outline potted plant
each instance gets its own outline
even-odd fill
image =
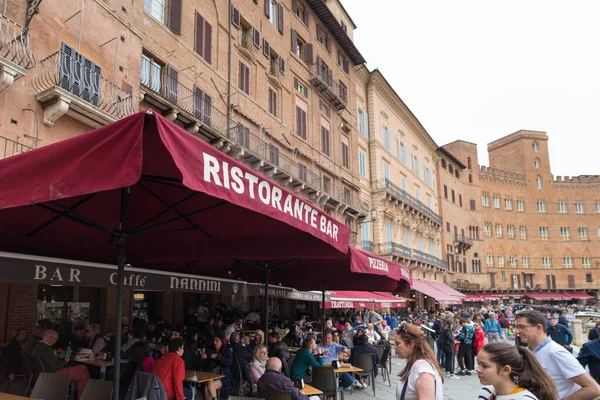
[[[351,132],[351,128],[349,124],[345,121],[343,121],[342,124],[342,131],[343,129],[346,133],[350,133]]]

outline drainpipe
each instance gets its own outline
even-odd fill
[[[372,166],[372,157],[373,157],[370,146],[372,131],[369,126],[368,133],[368,142],[369,166],[371,182],[370,193],[371,203],[372,207],[371,214],[371,226],[373,242],[373,250],[375,253],[375,220],[377,216],[375,209],[375,205],[373,191],[373,180],[374,172]],[[369,108],[368,103],[368,88],[370,83],[371,77],[369,77],[369,81],[367,83],[367,96],[365,97],[366,101],[367,115],[369,116],[369,120],[372,114]],[[375,218],[372,217],[375,212]],[[368,126],[370,121],[367,121]],[[377,183],[375,181],[375,186]]]
[[[228,70],[227,93],[227,137],[229,137],[231,128],[231,77],[232,55],[232,42],[231,38],[232,30],[232,2],[233,1],[229,0],[229,9],[228,42]],[[267,334],[265,331],[265,338]]]
[[[26,108],[21,111],[29,111],[33,113],[35,115],[36,119],[36,129],[35,144],[35,148],[39,147],[38,146],[39,138],[39,117],[36,111],[35,110],[28,108]]]

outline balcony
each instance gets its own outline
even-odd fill
[[[390,255],[399,260],[411,261],[416,263],[438,268],[444,270],[448,270],[448,264],[447,262],[429,254],[416,249],[412,249],[400,244],[393,242],[385,242],[379,244],[379,252],[383,255]]]
[[[281,64],[280,66],[281,61],[281,57],[271,58],[269,67],[267,71],[267,76],[270,82],[275,86],[279,88],[281,87],[281,83],[284,78],[284,73],[283,75]]]
[[[372,241],[367,241],[363,240],[362,243],[362,249],[366,251],[373,252],[374,252],[374,245]]]
[[[281,152],[277,146],[266,142],[262,139],[250,132],[248,128],[238,124],[226,137],[231,143],[230,148],[226,151],[233,157],[245,161],[245,163],[251,165],[253,169],[259,170],[267,176],[291,187],[296,189],[296,191],[303,191],[316,197],[321,190],[321,180],[320,176],[310,170],[297,161],[293,160]]]
[[[463,235],[455,235],[454,243],[460,248],[463,249],[467,250],[471,248],[474,244],[474,240]]]
[[[6,158],[33,150],[33,147],[31,147],[19,142],[17,137],[17,141],[1,136],[0,136],[0,159]]]
[[[171,71],[157,64],[150,62],[147,58],[142,58],[142,70],[140,83],[143,100],[159,109],[166,118],[172,121],[178,120],[182,123],[187,131],[195,135],[201,134],[211,140],[227,137],[227,115],[221,112],[212,105],[212,98],[196,86],[191,89],[179,82],[177,78],[178,74]],[[232,121],[231,130],[236,125]]]
[[[0,14],[0,95],[17,80],[27,74],[27,71],[35,67],[36,62],[30,46],[30,37],[29,33],[24,31],[24,28],[4,15]]]
[[[248,30],[240,30],[238,37],[238,43],[237,43],[239,51],[247,58],[251,61],[254,61],[254,57],[259,50],[260,42],[260,38],[258,38],[258,46],[254,43],[253,32],[255,32],[252,29]]]
[[[44,110],[43,123],[51,127],[61,117],[65,114],[93,128],[97,128],[109,124],[134,113],[133,99],[131,94],[126,92],[115,84],[102,77],[100,67],[79,56],[73,57],[60,50],[41,61],[40,70],[34,78],[32,85],[37,94],[36,98],[42,105]]]
[[[360,197],[358,193],[349,188],[342,185],[338,185],[331,182],[323,183],[323,191],[328,197],[326,202],[337,207],[337,209],[343,212],[347,211],[360,217],[364,217],[367,215],[362,211],[360,209]]]
[[[311,74],[309,80],[314,89],[318,92],[338,111],[345,109],[347,104],[347,90],[334,81],[331,69],[324,68],[320,62],[317,62],[310,67]]]
[[[409,210],[419,214],[423,218],[430,221],[437,226],[441,226],[442,222],[442,218],[430,209],[424,204],[408,193],[404,190],[394,184],[387,178],[384,182],[378,182],[378,189],[385,189],[389,200],[403,203]]]

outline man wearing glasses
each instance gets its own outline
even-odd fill
[[[521,341],[528,344],[528,348],[533,351],[538,361],[551,377],[557,387],[559,399],[578,400],[590,400],[600,397],[600,387],[590,375],[586,373],[575,357],[562,346],[552,340],[547,334],[547,322],[545,316],[541,312],[533,310],[521,311],[516,316],[515,327]]]

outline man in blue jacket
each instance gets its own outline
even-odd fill
[[[266,389],[291,391],[293,400],[308,400],[308,398],[300,392],[298,388],[294,387],[293,383],[291,379],[281,374],[282,364],[281,360],[277,357],[270,357],[267,361],[265,373],[260,378],[257,382],[258,389]]]
[[[568,328],[563,325],[559,324],[557,318],[551,316],[550,321],[550,325],[547,332],[550,337],[556,342],[563,346],[571,345],[573,337],[571,333]]]
[[[502,331],[498,321],[494,313],[489,313],[489,317],[485,321],[483,329],[484,329],[484,332],[488,339],[488,343],[502,341]]]
[[[588,366],[590,374],[596,381],[596,382],[600,383],[600,339],[595,339],[595,340],[585,343],[580,350],[577,359],[584,368]],[[598,329],[598,333],[600,334],[600,329]]]

